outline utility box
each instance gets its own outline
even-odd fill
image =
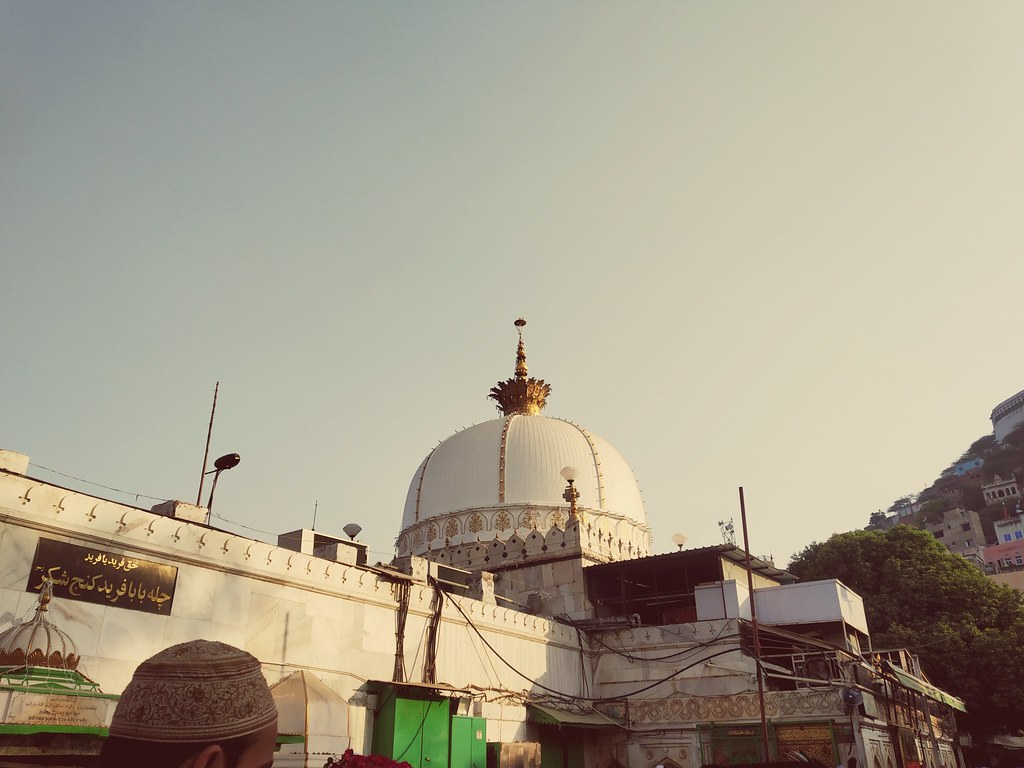
[[[436,697],[409,698],[399,690],[386,688],[379,693],[380,706],[375,716],[372,752],[400,762],[407,762],[414,768],[448,768],[450,721],[450,706],[448,698]]]
[[[450,757],[450,768],[487,768],[486,735],[486,718],[453,716],[451,722]]]

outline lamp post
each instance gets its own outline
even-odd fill
[[[579,515],[577,507],[577,501],[580,495],[578,490],[574,484],[578,476],[578,471],[575,467],[567,466],[560,471],[560,475],[568,482],[562,498],[570,504],[570,520],[579,520]]]
[[[240,456],[236,453],[223,455],[215,461],[215,470],[210,471],[215,474],[213,481],[207,507],[209,513],[212,513],[212,506],[217,482],[221,473],[238,465],[240,461]]]

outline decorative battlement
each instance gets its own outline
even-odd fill
[[[8,521],[16,521],[39,536],[68,539],[77,544],[101,546],[107,550],[172,562],[182,572],[193,569],[252,579],[258,582],[394,609],[396,602],[394,590],[395,577],[385,569],[345,563],[248,538],[178,518],[158,514],[43,483],[24,476],[0,474],[0,509],[9,509]],[[509,608],[498,607],[475,592],[488,592],[488,585],[480,585],[467,596],[474,598],[462,603],[466,610],[500,632],[521,627],[525,634],[545,633],[552,642],[575,644],[575,631],[549,620]],[[417,612],[428,614],[436,591],[426,583],[415,583],[410,599]],[[24,549],[22,568],[29,571],[32,549]]]
[[[492,570],[504,563],[532,561],[568,554],[584,555],[596,562],[610,562],[646,556],[650,553],[651,530],[629,518],[587,508],[580,508],[581,523],[570,522],[566,507],[550,505],[525,505],[513,507],[501,506],[464,510],[442,517],[426,520],[409,527],[400,536],[396,545],[398,557],[414,554],[462,568]]]
[[[993,410],[990,417],[993,422],[997,421],[1020,408],[1024,407],[1024,391],[1021,391],[1000,403]]]
[[[1024,391],[1021,391],[1001,403],[994,408],[990,416],[993,426],[993,434],[998,442],[1002,442],[1008,434],[1024,422]]]
[[[1010,478],[1004,479],[999,475],[994,475],[990,483],[982,482],[980,484],[982,489],[986,489],[1005,485],[1016,482],[1015,474],[1011,474]]]
[[[1011,474],[1010,478],[1004,479],[997,475],[993,477],[991,482],[987,483],[982,482],[980,485],[987,505],[997,504],[1008,499],[1020,499],[1020,493],[1015,474]]]

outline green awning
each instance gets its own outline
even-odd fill
[[[1024,737],[1019,736],[1001,735],[997,735],[990,738],[990,743],[1004,748],[1017,750],[1024,749]]]
[[[539,724],[548,725],[589,728],[601,728],[620,725],[619,723],[592,709],[585,712],[575,712],[537,704],[527,704],[530,719]]]
[[[944,703],[953,708],[963,712],[967,711],[964,702],[960,699],[944,691],[890,663],[886,663],[888,670],[893,673],[903,686],[923,694],[937,701]]]

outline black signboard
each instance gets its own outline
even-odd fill
[[[176,567],[53,540],[39,538],[26,591],[39,592],[48,577],[53,583],[53,594],[58,597],[160,614],[169,615],[173,599],[177,573]]]

